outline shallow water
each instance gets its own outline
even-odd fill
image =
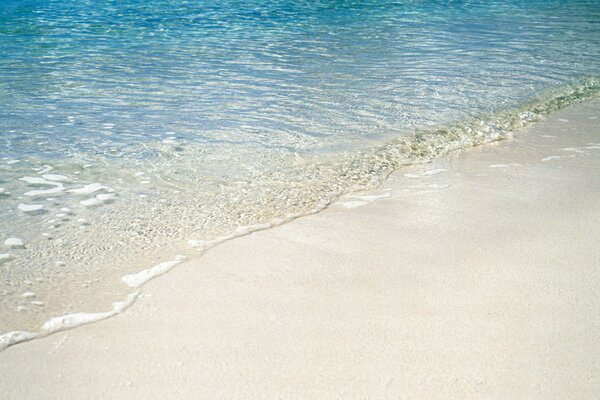
[[[132,289],[120,278],[176,257],[197,255],[197,244],[246,232],[249,226],[264,226],[318,210],[341,193],[377,185],[388,173],[405,164],[424,161],[447,151],[509,136],[510,132],[572,102],[596,96],[600,88],[600,4],[596,1],[247,1],[25,1],[8,0],[0,3],[0,255],[0,320],[0,331],[38,329],[48,318],[76,311],[106,312],[113,301],[126,298]],[[10,238],[22,240],[24,246],[10,245]]]

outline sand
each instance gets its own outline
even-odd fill
[[[133,306],[113,318],[10,347],[0,354],[0,399],[219,399],[223,398],[306,399],[431,399],[595,399],[600,392],[600,120],[600,101],[570,106],[509,140],[456,153],[430,163],[400,169],[377,191],[349,194],[321,213],[223,243],[196,260],[185,262],[166,274],[147,283]]]

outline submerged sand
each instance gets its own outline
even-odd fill
[[[567,107],[510,140],[457,153],[425,165],[412,166],[398,171],[377,191],[347,195],[322,213],[221,244],[203,255],[148,283],[134,305],[114,318],[14,346],[0,353],[0,398],[10,399],[316,398],[403,398],[594,399],[600,391],[600,100]]]

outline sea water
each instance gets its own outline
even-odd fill
[[[163,273],[187,257],[193,257],[210,244],[320,210],[342,193],[372,187],[402,165],[425,161],[451,150],[499,139],[561,107],[596,95],[600,89],[600,4],[597,0],[363,1],[296,0],[202,1],[168,0],[3,0],[0,4],[0,331],[39,331],[47,320],[78,312],[106,314],[152,276]]]

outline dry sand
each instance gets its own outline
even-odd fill
[[[114,318],[11,347],[0,354],[0,398],[5,399],[301,399],[401,399],[597,399],[600,394],[600,118],[600,101],[571,106],[510,140],[457,153],[428,164],[404,168],[393,175],[379,191],[345,196],[324,212],[228,242],[209,250],[202,258],[184,264],[147,284],[134,306]]]

